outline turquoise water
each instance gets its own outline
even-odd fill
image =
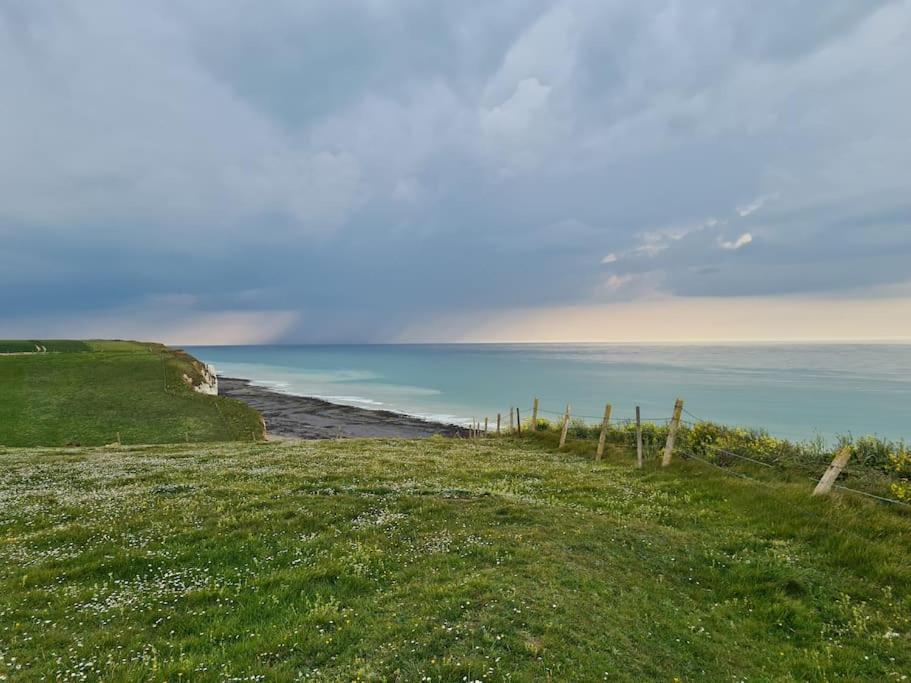
[[[460,422],[507,412],[512,405],[527,411],[536,395],[546,418],[561,412],[568,401],[576,414],[598,420],[607,401],[612,402],[616,418],[632,418],[637,404],[647,420],[668,418],[677,395],[683,398],[689,414],[726,424],[761,427],[778,436],[794,439],[872,433],[891,438],[911,438],[911,345],[890,344],[760,345],[381,345],[190,347],[192,354],[215,365],[220,375],[242,377],[275,390],[369,408],[394,410],[433,419]]]

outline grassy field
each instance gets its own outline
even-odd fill
[[[626,446],[612,445],[603,463],[573,452],[557,454],[545,438],[483,440],[371,441],[191,445],[90,449],[0,450],[0,673],[12,680],[521,680],[901,680],[911,673],[911,515],[856,496],[810,498],[811,483],[748,482],[694,461],[638,471]]]
[[[59,353],[84,352],[92,350],[90,345],[86,342],[73,340],[0,340],[0,354],[9,353],[34,353],[38,352]]]
[[[92,342],[39,342],[47,347],[48,353],[0,356],[0,445],[21,446],[103,445],[121,439],[122,443],[172,443],[189,439],[194,441],[250,440],[263,437],[258,414],[243,404],[229,399],[206,396],[192,391],[182,377],[198,378],[198,369],[190,357],[159,345],[124,341]],[[6,349],[13,346],[11,342],[0,342]]]

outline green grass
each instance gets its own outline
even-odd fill
[[[9,353],[34,353],[39,351],[39,346],[43,347],[48,353],[62,353],[83,352],[91,350],[90,346],[87,342],[71,340],[0,340],[0,354]]]
[[[751,430],[705,422],[681,424],[676,436],[676,445],[680,455],[698,458],[723,467],[746,467],[752,477],[772,481],[798,481],[818,480],[841,449],[846,446],[852,450],[851,458],[840,479],[840,484],[875,495],[896,498],[905,487],[911,486],[906,473],[896,466],[895,459],[908,451],[904,441],[893,441],[872,436],[839,438],[832,445],[820,439],[801,442],[793,442],[773,437],[761,430]],[[570,424],[564,451],[580,454],[594,454],[602,427],[576,420]],[[642,423],[644,453],[657,458],[663,451],[668,437],[667,424]],[[636,447],[636,428],[634,423],[611,423],[606,433],[606,442],[634,451]],[[562,424],[538,419],[534,436],[556,450]],[[523,424],[523,431],[530,429],[530,421]]]
[[[117,341],[61,342],[53,347],[71,352],[0,356],[0,444],[19,446],[103,445],[120,439],[126,444],[192,441],[250,440],[263,437],[259,414],[243,404],[233,400],[202,395],[190,390],[182,376],[198,377],[197,363],[190,357],[157,344]]]
[[[754,483],[690,461],[636,471],[628,448],[612,444],[603,463],[573,452],[558,455],[543,439],[366,441],[187,445],[129,448],[0,450],[0,672],[16,680],[64,679],[77,674],[92,680],[631,680],[897,680],[911,671],[911,516],[857,497],[810,498],[811,483]]]

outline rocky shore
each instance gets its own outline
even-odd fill
[[[218,394],[243,401],[260,412],[265,419],[268,435],[274,437],[316,439],[380,437],[378,438],[426,438],[434,435],[459,436],[468,434],[465,428],[454,425],[431,422],[415,417],[389,411],[371,410],[328,402],[320,399],[285,394],[250,384],[248,380],[236,378],[219,377]]]

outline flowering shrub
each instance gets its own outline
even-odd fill
[[[911,451],[903,448],[901,451],[890,454],[889,459],[889,465],[892,470],[900,476],[899,480],[891,484],[891,491],[897,498],[907,501],[911,501]]]
[[[892,457],[906,451],[905,447],[903,442],[893,442],[873,436],[864,436],[855,439],[851,437],[840,437],[836,451],[844,446],[850,446],[853,450],[852,459],[856,462],[866,465],[883,469],[890,467]]]
[[[689,446],[696,455],[723,462],[731,458],[723,452],[728,451],[773,464],[780,463],[783,459],[797,458],[801,456],[799,447],[789,442],[773,437],[761,430],[752,430],[740,427],[731,428],[711,423],[700,422],[694,425],[689,431]]]
[[[545,418],[538,418],[534,426],[534,431],[549,431],[552,427],[550,421]]]

